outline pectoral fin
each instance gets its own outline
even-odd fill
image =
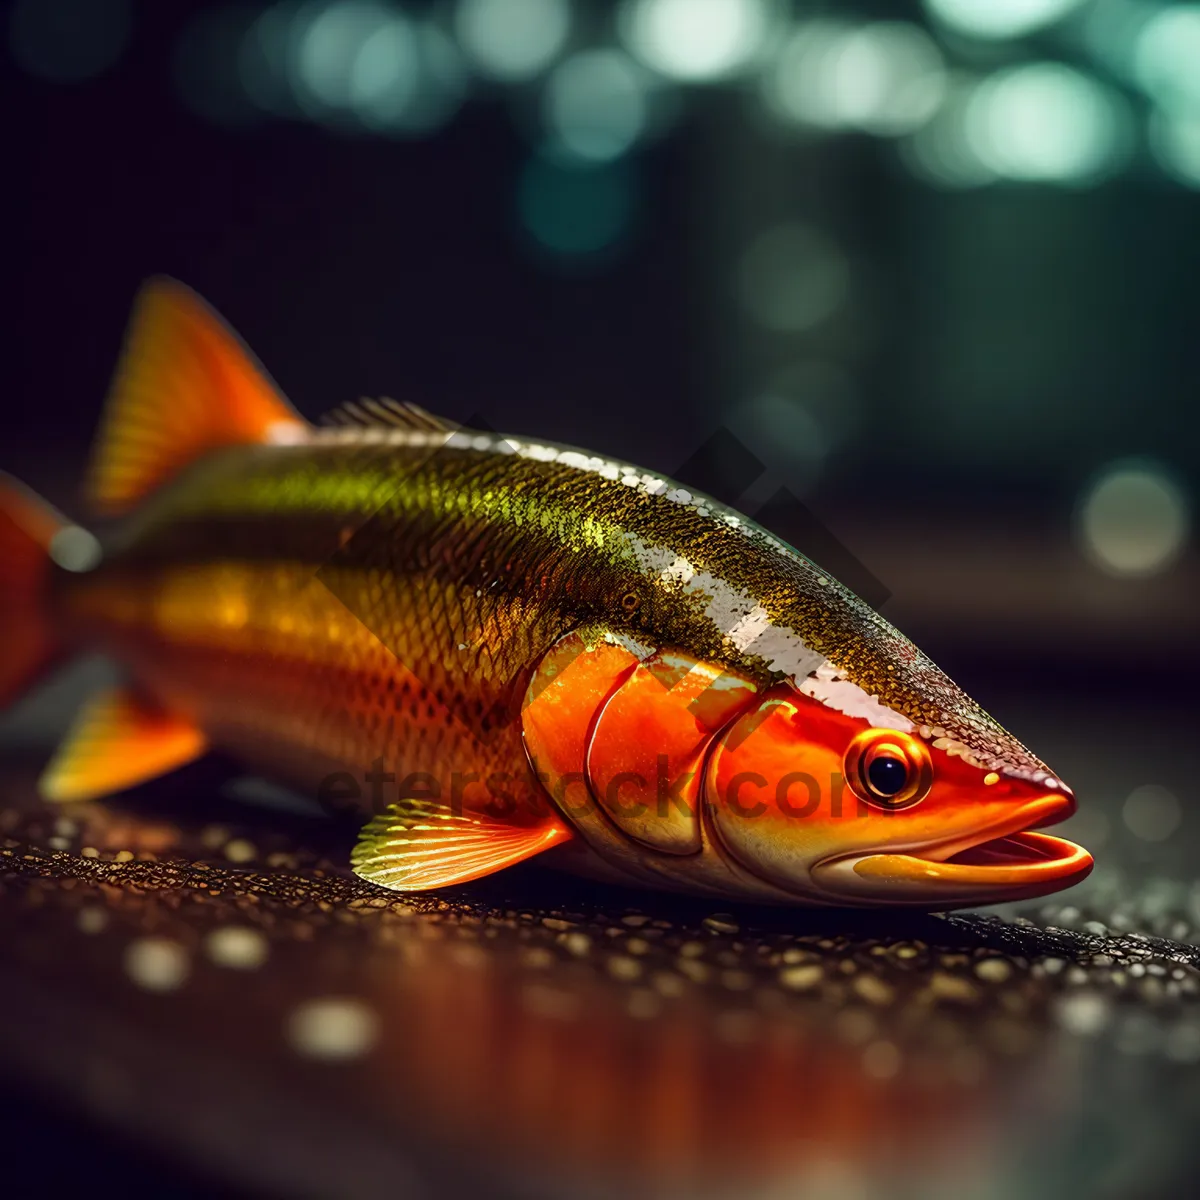
[[[40,779],[40,791],[47,800],[59,802],[84,801],[119,792],[179,767],[207,752],[206,736],[188,720],[157,709],[128,689],[118,689],[99,694],[87,704]]]
[[[554,818],[537,825],[519,826],[477,812],[455,811],[437,801],[410,799],[392,805],[365,825],[350,857],[355,874],[371,882],[402,891],[421,891],[464,882],[488,875],[536,855],[573,836],[564,824]]]

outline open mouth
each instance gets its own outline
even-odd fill
[[[1062,865],[1080,854],[1087,855],[1086,851],[1068,840],[1049,835],[1027,831],[992,839],[959,852],[943,861],[948,866],[980,867],[989,868],[1002,867],[1032,869],[1053,869]]]
[[[885,852],[832,859],[814,868],[814,875],[824,886],[849,902],[902,903],[934,908],[1035,897],[1073,885],[1089,875],[1094,861],[1087,850],[1066,839],[1032,831],[1031,826],[1049,824],[1067,814],[1052,815],[1039,806],[1029,806],[1018,818],[1015,829],[996,831],[965,847],[960,842],[897,853]]]

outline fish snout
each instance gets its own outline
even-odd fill
[[[1036,781],[1021,781],[1020,793],[1005,814],[969,834],[906,849],[881,847],[877,852],[840,856],[817,864],[812,876],[827,893],[845,903],[903,904],[932,910],[1029,898],[1057,891],[1081,881],[1092,871],[1093,859],[1089,851],[1061,837],[1032,832],[1067,820],[1078,809],[1074,793],[1053,776]]]

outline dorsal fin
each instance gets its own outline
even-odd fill
[[[416,404],[384,397],[376,399],[364,397],[341,405],[324,416],[322,422],[329,425],[359,427],[384,427],[432,432],[436,431],[455,432],[459,425],[430,413]]]
[[[124,512],[187,465],[215,448],[242,443],[302,441],[307,427],[227,325],[194,292],[172,279],[160,278],[147,281],[137,297],[96,446],[87,487],[89,501],[105,516]]]

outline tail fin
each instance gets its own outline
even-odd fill
[[[213,449],[238,443],[302,441],[307,427],[232,331],[194,292],[174,280],[162,278],[147,281],[136,299],[121,359],[115,376],[87,485],[88,498],[99,515],[112,516],[126,511],[184,467]]]
[[[59,516],[14,480],[0,473],[0,710],[16,699],[57,661],[60,650],[46,614],[45,590],[51,568],[50,547],[53,538],[67,525]]]

